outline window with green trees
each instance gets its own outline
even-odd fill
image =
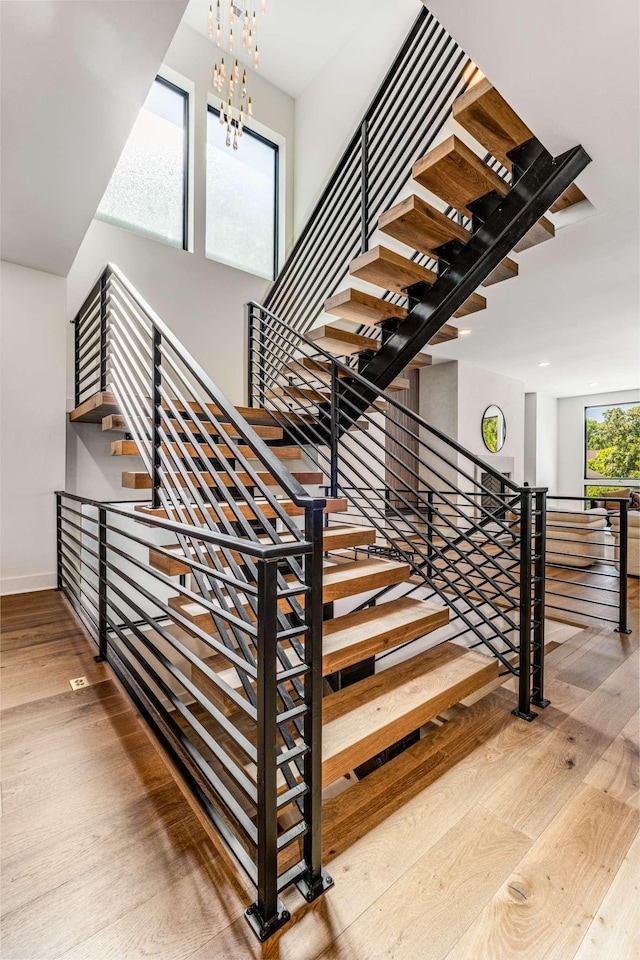
[[[629,480],[640,479],[640,404],[627,403],[623,404],[588,407],[585,410],[585,479],[594,480]]]

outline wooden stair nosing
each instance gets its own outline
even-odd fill
[[[484,147],[509,170],[513,166],[506,153],[532,138],[532,132],[497,90],[487,79],[483,79],[460,95],[453,103],[452,116],[459,123]]]
[[[152,483],[150,475],[146,472],[124,471],[122,475],[122,487],[129,489],[152,489]],[[255,486],[259,483],[268,486],[279,487],[279,481],[272,474],[265,472],[258,472],[255,479],[245,472],[238,470],[237,475],[240,482],[249,487]],[[304,472],[294,471],[290,475],[303,485],[309,485],[318,486],[322,485],[323,476],[322,472]],[[217,478],[227,487],[235,487],[235,482],[228,474],[220,473]],[[212,488],[217,485],[212,475],[203,471],[199,476],[206,481],[208,486]],[[197,485],[198,483],[198,475],[190,472],[188,477]],[[182,486],[186,486],[185,479]]]
[[[376,558],[371,558],[364,560],[355,560],[323,568],[323,602],[326,603],[405,582],[410,577],[410,565],[403,562]]]
[[[175,520],[186,523],[191,523],[186,507],[182,507],[178,510],[172,507],[168,512],[163,508],[155,508],[144,505],[136,505],[135,511],[138,522],[145,524],[144,515]],[[235,512],[230,505],[220,503],[215,508],[211,505],[206,507],[206,513],[215,523],[219,516],[232,521],[237,519]],[[323,512],[327,514],[347,512],[348,507],[347,498],[328,498]],[[278,507],[289,516],[304,516],[304,508],[297,505],[290,500],[278,500]],[[278,516],[278,511],[265,501],[260,498],[255,501],[257,510],[266,517],[272,519]],[[233,506],[247,519],[252,520],[256,516],[250,504],[239,502]],[[202,511],[194,505],[193,512],[199,522],[205,522]]]
[[[100,423],[103,418],[111,414],[115,414],[119,413],[119,409],[116,403],[114,395],[109,391],[100,391],[93,395],[71,411],[68,416],[70,422],[85,422]]]
[[[360,335],[331,324],[326,324],[308,331],[306,336],[318,346],[337,356],[347,356],[367,350],[378,351],[381,347],[381,342],[373,338]]]
[[[498,676],[498,662],[446,642],[328,696],[323,700],[323,787],[332,783],[345,773],[369,759]]]
[[[323,675],[328,675],[372,656],[423,636],[445,625],[449,620],[449,608],[439,608],[426,602],[406,597],[401,597],[377,606],[357,611],[325,621],[323,628]]]
[[[414,163],[412,170],[412,176],[419,184],[462,213],[472,216],[468,204],[489,192],[494,191],[503,196],[508,192],[509,186],[475,152],[456,136],[452,135]]]
[[[371,527],[345,526],[323,527],[323,548],[325,552],[348,549],[353,547],[370,545],[376,541],[376,530]],[[150,547],[149,554],[149,564],[169,576],[176,576],[190,573],[191,569],[189,565],[179,558],[184,549],[178,544],[165,545],[163,549],[175,553],[175,557],[170,557],[156,549]],[[293,539],[291,535],[282,535],[283,542],[289,542]],[[264,538],[259,538],[264,542],[271,542]],[[191,548],[192,557],[195,553],[195,549]]]
[[[202,441],[201,446],[204,454],[211,459],[216,459],[216,454],[231,460],[239,453],[248,459],[260,459],[249,446],[240,444],[230,447],[225,444],[214,444]],[[137,443],[133,440],[118,440],[111,443],[111,456],[140,456]],[[270,448],[280,460],[301,459],[301,449],[296,446],[274,446]],[[195,458],[199,456],[198,450],[193,444],[185,442],[184,447],[188,455]],[[182,452],[177,444],[170,443],[178,457],[182,458]],[[166,444],[162,446],[166,451]]]

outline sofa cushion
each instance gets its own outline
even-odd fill
[[[614,491],[608,491],[606,495],[605,506],[609,510],[615,510],[619,509],[619,500],[628,500],[631,496],[631,488],[625,488]]]
[[[593,526],[597,528],[606,526],[607,509],[602,508],[595,508],[583,511],[569,511],[547,510],[547,526]]]
[[[628,528],[629,536],[640,537],[640,511],[629,511],[627,515],[628,521]],[[618,532],[620,525],[620,516],[611,517],[611,527],[613,531]]]

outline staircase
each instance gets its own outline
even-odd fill
[[[435,144],[413,163],[412,178],[435,202],[416,194],[380,210],[376,228],[403,250],[369,243],[371,213],[363,202],[360,252],[349,259],[349,275],[367,286],[328,291],[323,312],[337,320],[302,330],[264,305],[249,308],[249,405],[235,408],[115,266],[106,267],[75,319],[76,403],[69,420],[99,425],[111,456],[142,460],[143,470],[123,466],[123,488],[148,492],[149,500],[121,505],[58,493],[58,584],[159,740],[178,778],[258,890],[246,918],[262,941],[290,919],[277,894],[293,883],[310,902],[332,885],[320,861],[323,792],[345,777],[360,777],[428,734],[431,722],[505,673],[518,677],[518,716],[532,721],[531,703],[544,708],[544,491],[517,487],[402,405],[394,395],[409,388],[411,372],[431,362],[422,349],[457,337],[456,320],[488,308],[484,290],[519,274],[511,255],[554,237],[553,223],[544,215],[584,198],[573,181],[589,160],[580,147],[554,160],[487,80],[468,87],[466,80],[451,106],[453,118],[493,157],[488,161],[455,134]],[[427,13],[419,18],[403,54],[413,56],[438,33]],[[268,298],[272,305],[302,265],[304,235]],[[501,483],[499,495],[482,486],[486,473]]]

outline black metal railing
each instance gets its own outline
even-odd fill
[[[520,676],[518,715],[532,718],[531,703],[543,705],[544,621],[545,490],[518,486],[394,399],[373,387],[369,381],[300,334],[296,334],[296,352],[290,357],[291,329],[263,306],[253,303],[249,305],[250,399],[273,412],[291,439],[308,445],[326,477],[329,495],[346,497],[359,523],[368,522],[377,530],[376,551],[402,557],[411,566],[412,578],[403,590],[422,599],[433,597],[449,606],[455,626],[450,636],[497,657],[505,671]],[[499,493],[482,482],[488,476],[497,481]],[[375,602],[389,592],[387,588],[365,603]]]
[[[548,510],[546,568],[546,607],[550,617],[581,625],[589,625],[595,622],[612,624],[618,633],[629,633],[627,584],[629,536],[629,502],[621,499],[614,512],[603,508],[591,508],[591,498],[583,496],[561,496],[549,495]]]
[[[159,718],[172,729],[181,764],[196,765],[198,777],[204,772],[190,731],[178,731],[184,698],[193,696],[206,712],[196,733],[211,751],[219,730],[210,731],[211,717],[189,678],[167,648],[164,640],[225,699],[225,707],[256,720],[253,754],[257,770],[256,818],[251,827],[229,790],[209,777],[206,802],[201,790],[196,793],[215,827],[230,816],[240,833],[220,832],[259,889],[250,920],[259,936],[267,936],[285,919],[276,892],[295,881],[310,900],[322,892],[328,882],[320,866],[321,754],[322,516],[326,500],[310,496],[251,426],[241,416],[115,266],[108,266],[76,317],[76,398],[80,403],[98,390],[107,390],[124,419],[124,453],[139,454],[150,477],[151,501],[131,512],[86,500],[81,507],[99,511],[89,536],[82,520],[71,538],[70,496],[61,494],[58,512],[61,586],[69,594],[95,576],[89,621],[105,650],[117,652],[119,675],[137,702],[146,702],[145,716]],[[134,519],[176,536],[174,549],[155,545],[154,561],[126,559],[132,543],[146,550],[153,545],[150,538],[134,532]],[[283,805],[295,803],[301,814],[296,834],[277,836],[277,816]],[[128,637],[135,624],[138,631],[152,630],[154,639],[142,642],[149,657],[156,658],[170,677],[140,662],[138,646]],[[194,636],[225,662],[226,680],[191,649],[189,637]],[[300,840],[301,854],[296,866],[279,873],[277,852]],[[109,542],[114,517],[127,516],[126,549]],[[155,568],[171,559],[193,582],[191,588]],[[81,560],[89,539],[95,550],[95,568],[89,577]],[[187,632],[176,646],[166,634],[166,621]],[[174,680],[183,685],[179,696],[169,697],[165,686]],[[254,838],[252,868],[249,850],[241,846],[248,838]],[[93,352],[84,347],[100,331]],[[284,793],[275,792],[276,777],[282,781]],[[278,499],[273,491],[279,487],[287,499]],[[84,598],[77,611],[86,614]],[[215,754],[227,771],[227,760]]]
[[[326,297],[334,293],[345,272],[348,261],[367,249],[379,215],[396,201],[409,178],[413,162],[432,146],[451,114],[453,102],[467,87],[477,70],[464,52],[426,7],[421,12],[354,134],[265,301],[265,305],[289,324],[292,329],[303,331],[316,321]]]

